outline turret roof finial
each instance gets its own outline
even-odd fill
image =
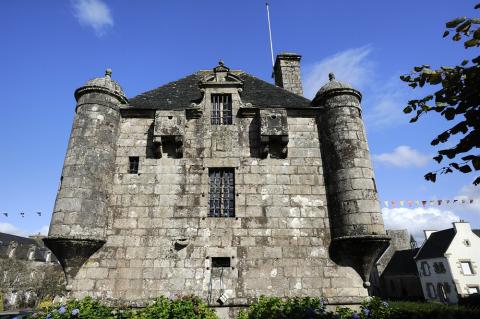
[[[221,59],[220,58],[219,64],[220,66],[224,66],[224,61]]]
[[[108,67],[105,71],[105,77],[109,77],[110,78],[112,74],[112,70],[109,68]]]
[[[334,73],[329,73],[329,75],[328,76],[330,81],[331,81],[335,80],[335,76]]]

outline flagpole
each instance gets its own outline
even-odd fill
[[[273,45],[271,29],[271,25],[269,7],[269,0],[267,0],[266,3],[267,16],[268,22],[269,37],[270,43],[271,59],[272,65],[272,69],[274,66],[274,60]]]

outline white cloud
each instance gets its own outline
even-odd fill
[[[106,31],[114,25],[114,21],[109,8],[103,1],[99,0],[73,0],[73,6],[75,11],[75,15],[81,25],[85,25],[93,28],[97,36],[101,36],[105,34]]]
[[[462,187],[454,198],[455,199],[460,201],[464,200],[466,204],[462,204],[461,209],[465,212],[469,212],[477,214],[480,216],[480,186],[474,186],[473,184],[469,184]],[[473,200],[473,203],[470,204],[469,200]]]
[[[329,73],[333,72],[337,80],[346,82],[351,84],[356,88],[362,91],[364,98],[362,102],[365,123],[370,128],[382,128],[401,123],[408,123],[408,117],[404,115],[402,111],[409,98],[409,88],[399,80],[399,75],[395,74],[387,78],[378,78],[376,70],[377,63],[370,57],[373,50],[370,46],[364,46],[362,47],[345,50],[311,65],[306,65],[304,76],[304,88],[305,96],[309,98],[313,98],[320,87],[327,83]]]
[[[377,155],[373,155],[373,159],[376,161],[398,167],[422,167],[426,166],[430,159],[430,157],[406,145],[401,145],[396,147],[393,152],[389,153],[384,153]]]
[[[326,58],[310,66],[306,66],[304,85],[305,96],[309,98],[313,98],[320,87],[322,87],[328,80],[328,74],[334,72],[336,79],[347,82],[358,88],[364,87],[372,76],[374,67],[373,61],[369,60],[368,57],[371,52],[371,48],[367,46],[351,49],[349,49]]]
[[[14,225],[9,223],[0,223],[0,232],[11,234],[19,236],[27,236],[27,232],[24,231],[18,228]]]
[[[419,243],[424,241],[424,230],[442,230],[452,227],[452,222],[460,220],[460,217],[450,210],[444,210],[433,207],[422,207],[410,208],[400,207],[398,208],[382,208],[382,212],[386,229],[407,229],[415,238]]]
[[[379,129],[402,123],[408,124],[410,118],[402,112],[407,102],[412,97],[409,97],[408,88],[405,88],[401,82],[400,84],[399,76],[395,75],[384,83],[375,83],[375,87],[371,88],[370,92],[366,95],[362,104],[364,112],[364,119],[366,126],[370,128]]]
[[[38,229],[32,232],[23,230],[12,224],[8,223],[0,223],[0,232],[5,233],[11,234],[24,237],[28,237],[30,235],[41,235],[46,236],[48,235],[49,225],[45,225]]]

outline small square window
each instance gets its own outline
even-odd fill
[[[128,173],[131,174],[138,174],[139,166],[139,157],[129,157],[129,168]]]
[[[212,257],[212,268],[229,268],[231,265],[231,261],[230,257]]]
[[[467,261],[463,261],[465,262],[461,262],[461,266],[463,274],[466,275],[471,275],[473,274],[473,270],[471,262]]]
[[[212,112],[211,115],[211,125],[232,125],[232,98],[231,94],[212,94],[211,97]]]

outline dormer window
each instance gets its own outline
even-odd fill
[[[211,117],[211,125],[232,125],[232,94],[212,94],[211,97],[212,110]]]

